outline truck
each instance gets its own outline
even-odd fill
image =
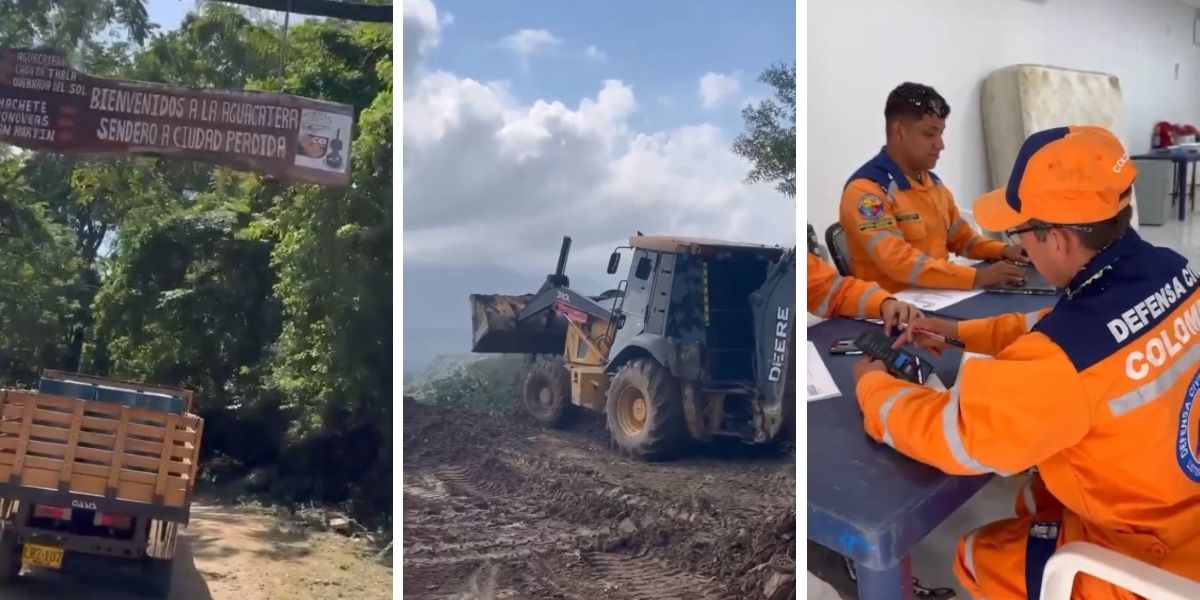
[[[48,370],[41,372],[36,389],[0,389],[0,585],[12,582],[25,568],[69,571],[100,568],[134,570],[144,595],[162,598],[168,596],[180,528],[188,524],[200,453],[204,421],[194,413],[192,390],[110,379],[75,373]]]
[[[591,297],[573,290],[565,270],[572,239],[564,236],[556,269],[536,293],[520,295],[470,294],[473,328],[472,351],[480,353],[516,353],[540,357],[525,379],[519,400],[520,408],[541,425],[555,427],[580,410],[603,413],[612,444],[626,455],[646,461],[681,456],[690,445],[723,436],[752,444],[782,444],[794,438],[795,386],[795,248],[686,237],[636,234],[610,254],[607,273],[617,274],[623,255],[631,257],[626,276],[611,290]]]

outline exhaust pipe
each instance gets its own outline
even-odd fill
[[[566,264],[572,242],[572,238],[568,236],[564,236],[562,242],[555,272],[547,276],[546,283],[552,287],[569,287],[569,279],[565,273]]]

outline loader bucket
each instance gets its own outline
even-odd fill
[[[551,311],[544,312],[518,325],[516,316],[523,307],[535,298],[535,293],[517,296],[501,295],[471,294],[469,298],[471,303],[473,327],[472,352],[482,353],[562,354],[566,339],[567,323],[565,318]]]

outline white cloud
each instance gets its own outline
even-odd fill
[[[406,90],[414,79],[418,67],[428,53],[437,45],[440,35],[440,26],[436,8],[430,0],[403,0],[403,26],[402,35],[404,47],[403,79]]]
[[[536,53],[560,46],[563,41],[546,30],[523,29],[505,38],[501,42],[502,46],[517,54],[520,58],[525,59]]]
[[[606,58],[606,54],[595,46],[590,44],[585,51],[585,57],[598,61],[604,61]]]
[[[416,265],[499,265],[537,277],[552,267],[560,235],[574,237],[570,271],[602,278],[606,255],[636,232],[691,235],[782,245],[794,245],[794,201],[774,191],[770,184],[747,185],[742,182],[751,165],[730,151],[732,134],[703,123],[667,131],[634,131],[629,120],[639,107],[634,88],[623,81],[605,80],[594,94],[572,105],[551,98],[522,103],[509,92],[506,82],[482,82],[450,73],[414,69],[418,79],[407,88],[404,103],[404,261]]]
[[[710,108],[738,94],[740,90],[740,84],[738,79],[739,73],[723,74],[708,72],[700,78],[698,94],[703,107]]]
[[[440,26],[445,27],[452,25],[454,22],[454,17],[452,13],[447,12],[440,20]]]

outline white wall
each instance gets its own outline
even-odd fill
[[[1200,124],[1200,47],[1192,43],[1192,25],[1197,9],[1174,0],[808,0],[808,111],[807,218],[820,234],[837,219],[837,204],[846,178],[884,144],[883,108],[888,91],[905,80],[934,86],[952,106],[946,134],[946,148],[935,171],[948,183],[962,210],[969,211],[976,197],[990,187],[983,137],[979,95],[982,80],[994,69],[1017,63],[1032,63],[1110,73],[1119,77],[1124,97],[1126,138],[1131,154],[1149,149],[1153,123],[1163,120]]]

